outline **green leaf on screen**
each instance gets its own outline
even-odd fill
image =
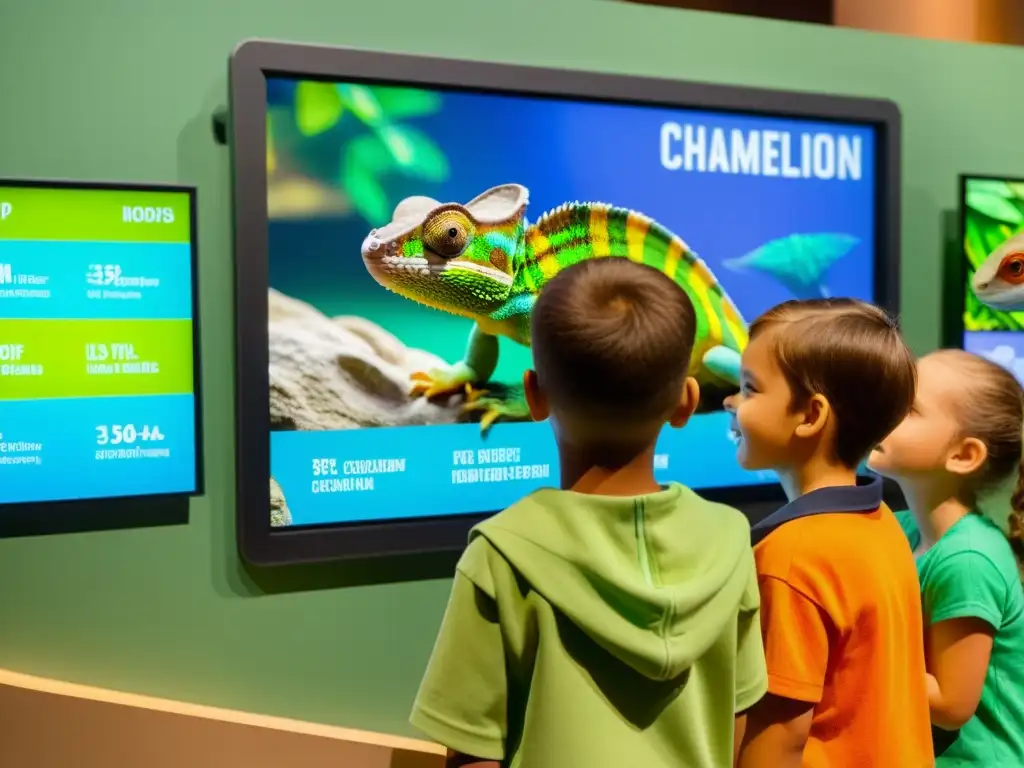
[[[1006,198],[1014,197],[1011,187],[1006,181],[1000,180],[994,180],[978,179],[969,181],[967,187],[968,195],[975,193],[981,193]]]
[[[341,184],[357,212],[373,226],[381,226],[387,222],[389,217],[389,206],[387,196],[382,186],[372,171],[360,164],[351,151],[346,154],[342,172]]]
[[[302,81],[297,85],[295,99],[296,124],[303,136],[312,137],[331,129],[339,122],[344,111],[343,104],[333,85],[314,81]]]
[[[975,217],[968,213],[966,217],[965,247],[968,260],[971,266],[972,270],[977,269],[984,261],[988,254],[986,242],[980,227]]]
[[[408,118],[424,116],[436,113],[441,107],[442,97],[438,94],[428,90],[382,86],[375,86],[373,92],[384,114],[390,119],[396,121]]]
[[[372,133],[362,135],[356,138],[349,144],[348,153],[352,160],[361,167],[377,175],[393,170],[395,162],[389,149],[378,135]]]
[[[967,206],[995,220],[1004,222],[1014,225],[1018,225],[1024,222],[1024,213],[1011,201],[1003,197],[982,191],[968,191],[967,198]]]
[[[349,110],[361,121],[368,126],[377,127],[385,121],[385,115],[373,91],[368,86],[349,84],[337,84],[335,88],[337,93],[345,107]]]
[[[389,125],[381,129],[378,134],[388,149],[397,166],[406,174],[430,181],[437,182],[445,180],[449,173],[449,162],[441,150],[425,133],[406,126]]]

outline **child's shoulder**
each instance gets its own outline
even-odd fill
[[[1019,572],[1016,559],[1004,533],[996,524],[980,513],[972,513],[965,516],[944,535],[927,554],[924,562],[926,572],[936,568],[948,568],[953,563],[970,570],[973,563],[988,564],[1001,574],[1008,584],[1019,582]]]
[[[470,541],[460,558],[456,566],[456,573],[467,579],[480,589],[491,598],[495,597],[495,590],[494,569],[497,552],[485,536],[471,535]]]
[[[903,527],[886,505],[872,512],[839,512],[810,515],[787,522],[776,529],[754,548],[759,574],[786,579],[794,572],[815,573],[823,569],[830,572],[838,570],[854,572],[867,567],[873,569],[879,560],[894,557],[898,560],[910,552]]]
[[[953,553],[965,551],[972,551],[989,555],[1006,550],[1011,551],[1005,535],[994,522],[982,514],[976,512],[967,514],[953,526],[940,540],[936,546]]]
[[[643,535],[672,552],[675,557],[699,557],[699,553],[711,550],[732,551],[742,548],[750,549],[750,523],[742,512],[730,506],[706,500],[686,486],[671,484],[653,493],[634,496],[604,496],[552,489],[539,490],[477,525],[471,535],[471,545],[464,558],[467,570],[471,564],[481,568],[485,561],[494,567],[496,558],[503,558],[521,570],[525,562],[545,562],[554,567],[557,561],[588,564],[596,552],[622,563],[636,561],[637,536]]]
[[[670,483],[657,492],[633,496],[605,496],[584,494],[568,490],[544,488],[537,490],[478,525],[477,530],[486,530],[518,528],[563,517],[578,522],[587,519],[584,514],[607,520],[625,516],[632,519],[637,510],[646,510],[648,516],[670,515],[678,521],[713,521],[715,525],[730,529],[737,528],[749,531],[749,520],[743,512],[732,506],[706,499],[690,488],[678,483]]]
[[[823,511],[794,518],[777,527],[763,540],[762,545],[772,541],[772,546],[805,547],[813,551],[820,550],[821,537],[828,539],[841,539],[855,535],[856,539],[850,543],[855,544],[866,539],[878,537],[903,539],[904,522],[884,504],[871,511]]]
[[[684,487],[688,506],[701,513],[710,515],[726,524],[750,529],[750,521],[746,514],[739,509],[724,503],[712,501],[704,498],[694,491]]]

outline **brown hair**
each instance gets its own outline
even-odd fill
[[[617,421],[665,418],[680,397],[694,343],[696,324],[694,305],[680,286],[660,271],[622,258],[585,260],[562,271],[543,287],[532,314],[531,343],[538,379],[553,404],[580,415]]]
[[[1014,376],[1005,368],[989,360],[962,350],[942,350],[930,355],[952,365],[968,380],[969,396],[956,399],[955,409],[963,436],[974,437],[986,445],[987,460],[975,479],[974,502],[981,493],[998,485],[1015,473],[1017,478],[1016,486],[1011,498],[1011,509],[1008,520],[1008,538],[1024,575],[1024,463],[1024,390]]]
[[[776,360],[793,394],[794,402],[802,404],[816,393],[827,399],[836,418],[834,454],[839,461],[851,468],[858,466],[868,453],[906,417],[912,407],[916,392],[916,364],[900,333],[897,323],[882,309],[854,299],[820,299],[785,302],[767,311],[751,325],[750,339],[769,333]]]

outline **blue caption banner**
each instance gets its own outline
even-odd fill
[[[0,318],[44,319],[189,319],[191,315],[191,251],[188,243],[114,243],[47,241],[0,241]]]
[[[74,500],[152,494],[155,488],[166,493],[191,492],[195,484],[194,397],[189,394],[122,397],[0,401],[0,467],[3,479],[3,497],[6,503],[35,502],[56,499]]]
[[[540,487],[559,486],[557,449],[547,424],[504,424],[487,439],[481,437],[479,424],[432,426],[429,443],[424,442],[422,427],[410,427],[333,431],[279,431],[271,433],[271,472],[284,494],[294,525],[345,523],[463,514],[500,510]],[[684,430],[665,429],[659,441],[654,464],[659,482],[674,481],[701,488],[738,485],[734,445],[726,438],[730,422],[729,415],[721,412],[695,416]],[[744,473],[739,484],[773,482],[774,473]],[[702,446],[699,455],[694,455],[694,445]]]

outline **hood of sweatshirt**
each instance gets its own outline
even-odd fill
[[[718,638],[739,611],[754,569],[748,520],[736,509],[706,501],[684,486],[672,484],[660,492],[640,497],[612,497],[542,489],[476,527],[470,537],[483,537],[529,582],[529,586],[607,651],[650,680],[672,680],[687,670]]]

